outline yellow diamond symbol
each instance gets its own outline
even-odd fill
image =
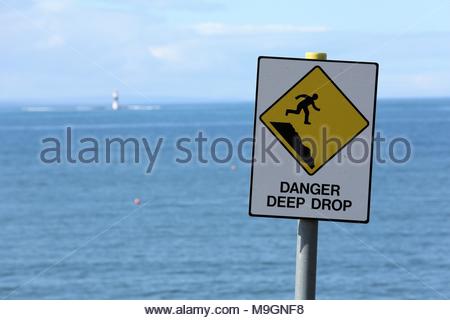
[[[261,115],[260,119],[308,174],[313,175],[369,125],[368,121],[325,72],[321,67],[316,66],[286,92]]]

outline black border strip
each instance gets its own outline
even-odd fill
[[[289,60],[315,62],[313,61],[326,62],[332,62],[358,64],[368,64],[375,65],[376,69],[375,76],[375,87],[373,107],[372,128],[371,158],[369,168],[368,204],[367,213],[367,220],[362,221],[339,219],[314,218],[308,217],[298,217],[274,215],[268,215],[252,213],[251,202],[252,204],[253,184],[254,163],[255,149],[255,141],[253,142],[252,149],[252,160],[253,158],[251,169],[250,187],[249,204],[249,216],[255,217],[276,218],[314,220],[329,221],[367,224],[370,220],[371,191],[372,179],[373,159],[374,155],[373,153],[375,129],[376,108],[378,84],[378,76],[379,64],[375,62],[369,62],[342,60],[324,60],[300,58],[279,57],[265,56],[259,56],[257,62],[257,72],[256,83],[255,104],[254,121],[253,132],[253,139],[255,139],[256,135],[257,112],[259,84],[260,63],[261,59]],[[367,127],[366,125],[355,137],[358,135]],[[333,82],[340,91],[342,92],[337,85]],[[360,112],[356,107],[354,108],[359,112]],[[267,110],[260,115],[262,116]],[[345,95],[344,96],[351,102]]]

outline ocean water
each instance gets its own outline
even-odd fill
[[[205,148],[203,155],[208,162],[193,161],[187,164],[176,163],[175,159],[187,156],[174,148],[176,139],[183,137],[195,138],[200,131],[208,138],[207,147],[216,137],[226,137],[235,144],[252,134],[253,105],[249,103],[224,103],[218,104],[164,105],[159,108],[147,108],[112,112],[101,106],[55,106],[14,108],[6,106],[0,109],[0,220],[0,297],[6,299],[291,299],[294,293],[296,221],[290,220],[248,217],[248,205],[250,166],[236,159],[236,149],[232,160],[223,164],[213,163],[209,149]],[[318,299],[448,299],[450,294],[450,146],[448,141],[450,129],[450,100],[381,100],[378,104],[376,127],[388,141],[400,136],[408,139],[412,146],[412,157],[406,164],[390,162],[375,164],[373,172],[371,221],[368,225],[326,222],[320,222],[317,288]],[[74,142],[84,137],[93,137],[99,140],[102,152],[98,164],[70,164],[64,158],[61,164],[43,164],[39,158],[45,137],[59,137],[66,152],[65,129],[68,125],[73,128]],[[107,137],[146,137],[153,149],[158,137],[165,138],[152,173],[145,173],[148,164],[144,152],[140,164],[130,162],[128,152],[126,163],[105,163],[102,141]],[[244,155],[250,157],[250,144],[245,144]],[[133,204],[135,198],[141,198],[142,205]],[[389,151],[386,143],[381,151],[384,155]],[[185,143],[196,152],[193,144]]]

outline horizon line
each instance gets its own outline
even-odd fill
[[[225,103],[254,103],[254,99],[220,99],[192,98],[163,98],[157,99],[157,98],[152,101],[145,101],[138,99],[129,99],[129,101],[122,101],[121,105],[140,104],[201,104],[210,103],[214,104]],[[112,99],[105,99],[97,97],[98,98],[93,98],[73,99],[72,102],[70,98],[50,100],[46,99],[26,100],[0,100],[0,107],[4,106],[8,104],[14,105],[21,104],[34,104],[32,105],[49,104],[63,105],[72,104],[94,104],[111,103]],[[440,99],[445,100],[450,99],[450,96],[386,96],[382,97],[378,97],[377,100],[420,100],[431,99],[436,100]],[[90,102],[88,100],[97,100]]]

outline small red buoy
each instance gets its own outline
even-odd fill
[[[141,203],[141,199],[139,198],[135,198],[133,201],[134,204],[136,205],[140,205]]]

